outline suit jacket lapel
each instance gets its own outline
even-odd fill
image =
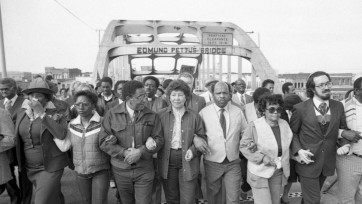
[[[323,135],[321,129],[319,125],[318,120],[316,115],[314,106],[313,101],[312,99],[309,99],[307,114],[308,119],[309,117],[310,125],[311,123],[313,127],[314,125],[314,128],[319,134],[320,135],[322,136]]]
[[[334,125],[337,118],[336,115],[337,117],[337,109],[332,101],[329,102],[330,114],[331,112],[330,122],[327,130],[326,135],[329,135],[329,133]]]

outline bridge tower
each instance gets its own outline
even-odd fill
[[[212,75],[216,78],[221,79],[226,76],[226,81],[230,82],[231,68],[231,57],[234,56],[238,58],[238,77],[243,78],[242,65],[242,59],[248,60],[252,67],[252,78],[251,89],[256,89],[256,75],[262,80],[269,78],[275,81],[275,90],[280,90],[280,85],[276,74],[259,48],[246,32],[236,25],[228,22],[172,21],[167,21],[151,20],[147,21],[129,20],[114,20],[109,23],[106,29],[100,46],[95,65],[92,79],[93,83],[99,78],[105,76],[109,76],[115,80],[125,79],[128,80],[140,75],[176,75],[182,70],[187,70],[192,72],[197,80],[199,88],[203,88],[203,84],[206,78]],[[218,64],[214,63],[218,58]],[[210,56],[212,59],[210,64]]]

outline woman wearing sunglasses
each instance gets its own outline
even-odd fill
[[[278,94],[274,94],[272,95],[266,95],[259,99],[259,110],[262,116],[249,124],[248,128],[245,131],[240,144],[240,150],[248,160],[248,165],[247,180],[252,188],[253,195],[255,204],[280,204],[280,195],[282,191],[282,187],[286,184],[290,173],[289,158],[289,148],[293,135],[287,122],[281,118],[282,111],[284,113],[282,96]],[[250,151],[250,146],[254,145],[257,146],[256,151]]]

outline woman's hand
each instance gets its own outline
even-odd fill
[[[191,150],[189,149],[188,149],[185,156],[185,160],[188,162],[192,160],[193,158],[193,154]]]
[[[117,138],[113,135],[109,135],[105,138],[105,142],[111,144],[116,144],[117,140]]]
[[[269,156],[265,155],[264,155],[263,159],[263,163],[267,166],[276,166],[276,165],[273,159],[272,160]]]
[[[252,141],[247,144],[247,148],[251,153],[255,153],[258,149],[256,144]]]
[[[152,137],[148,137],[146,143],[146,147],[147,149],[152,151],[153,150],[155,149],[157,144],[156,143]]]

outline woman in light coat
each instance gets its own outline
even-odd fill
[[[287,180],[290,174],[289,153],[289,148],[293,135],[289,127],[288,122],[280,118],[283,111],[283,101],[282,96],[277,94],[278,95],[267,95],[262,97],[259,101],[259,110],[263,116],[250,123],[243,135],[240,145],[240,150],[248,160],[248,165],[247,180],[252,188],[253,195],[255,204],[280,204],[280,195],[282,191],[282,187],[287,184]],[[256,145],[257,149],[255,152],[249,150],[252,145]]]

